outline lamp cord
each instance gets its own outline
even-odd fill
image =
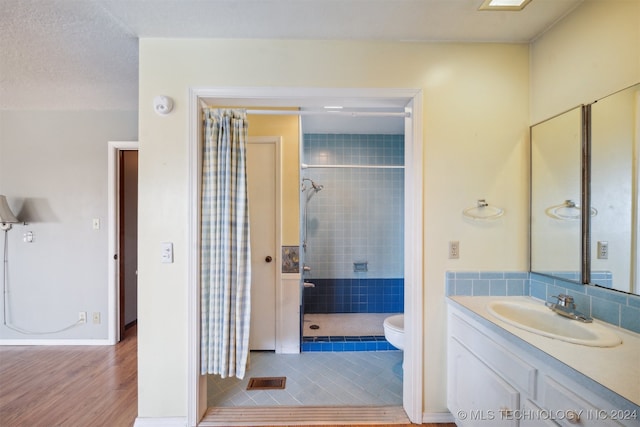
[[[3,262],[3,325],[8,328],[19,333],[29,335],[42,335],[53,334],[65,331],[71,329],[84,323],[83,321],[79,320],[73,324],[58,330],[42,332],[32,331],[18,327],[13,325],[7,320],[10,303],[9,304],[8,285],[8,234],[9,228],[4,229],[4,239]]]

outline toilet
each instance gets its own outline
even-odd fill
[[[393,315],[386,318],[383,323],[384,333],[386,340],[395,347],[400,350],[404,350],[404,314],[400,314],[396,315]]]

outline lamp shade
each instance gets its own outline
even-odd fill
[[[4,195],[0,195],[0,223],[5,224],[18,223],[20,222],[12,212]]]

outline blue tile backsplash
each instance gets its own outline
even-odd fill
[[[573,296],[577,307],[583,312],[595,318],[640,334],[640,296],[610,290],[605,288],[593,286],[586,286],[570,281],[550,277],[534,273],[522,272],[477,272],[446,272],[446,295],[451,296],[455,295],[478,296],[530,296],[544,301],[551,300],[553,296],[562,293]],[[605,279],[607,272],[602,272]]]

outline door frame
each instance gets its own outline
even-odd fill
[[[281,175],[282,163],[281,150],[282,138],[278,136],[249,136],[248,140],[248,144],[274,144],[275,148],[275,163],[276,167],[275,174],[275,243],[273,258],[275,265],[275,284],[275,308],[275,353],[282,353],[283,323],[283,300],[284,292],[282,280],[281,257],[282,237],[282,223],[281,208],[282,204]],[[251,201],[249,201],[249,209],[251,209]]]
[[[120,311],[124,308],[120,306],[120,238],[119,234],[120,226],[120,203],[119,198],[120,178],[119,151],[133,150],[139,151],[139,141],[108,141],[108,190],[107,200],[108,254],[108,301],[107,305],[108,321],[108,344],[115,345],[120,339]],[[114,259],[115,255],[119,259]]]
[[[199,203],[201,166],[200,161],[200,142],[202,131],[202,107],[213,101],[217,105],[229,105],[230,100],[240,105],[280,105],[297,106],[304,100],[355,99],[365,102],[402,101],[412,118],[405,120],[405,232],[404,252],[405,308],[405,340],[403,386],[403,407],[412,423],[422,423],[423,413],[424,291],[423,244],[424,240],[423,221],[424,217],[423,194],[423,100],[422,89],[362,88],[304,88],[282,87],[228,87],[208,88],[190,87],[189,92],[189,112],[188,116],[189,134],[189,175],[188,282],[187,314],[188,312],[187,426],[197,426],[207,409],[207,390],[206,375],[200,375],[200,303],[199,280],[199,224],[200,210]]]

